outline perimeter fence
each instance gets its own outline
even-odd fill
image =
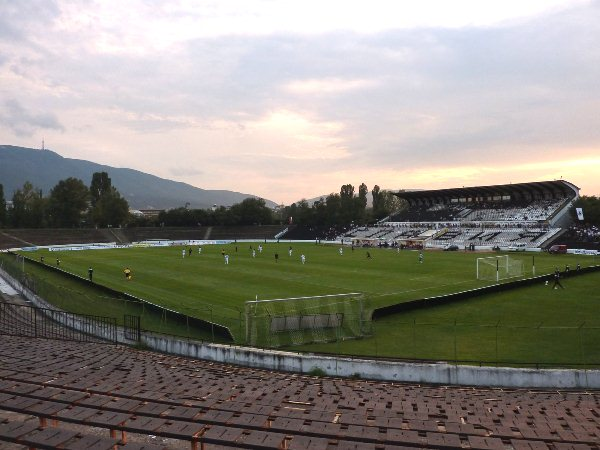
[[[71,282],[46,279],[39,271],[31,270],[33,266],[41,266],[39,262],[25,258],[20,255],[0,253],[0,268],[16,280],[29,291],[59,309],[78,314],[88,314],[115,317],[118,325],[124,326],[124,316],[140,316],[142,330],[152,332],[205,341],[223,343],[232,343],[232,337],[229,329],[220,323],[242,325],[242,312],[223,317],[209,304],[195,306],[198,316],[209,318],[205,319],[180,313],[97,284],[93,284],[93,289],[88,289],[92,283],[85,279],[52,267],[46,267],[46,269],[58,270]]]

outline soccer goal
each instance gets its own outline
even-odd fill
[[[485,280],[500,281],[500,280],[523,276],[523,261],[521,260],[512,258],[508,255],[503,255],[501,256],[497,256],[477,258],[476,274],[478,280]]]
[[[366,312],[364,295],[359,293],[350,293],[318,296],[249,301],[245,302],[246,344],[254,346],[267,347],[277,347],[317,342],[325,342],[348,338],[363,336],[368,333],[368,324],[370,324],[370,312]]]

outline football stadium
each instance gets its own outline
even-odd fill
[[[82,229],[8,229],[0,233],[1,320],[2,326],[2,409],[18,415],[0,424],[0,440],[35,448],[375,448],[547,448],[598,448],[598,397],[593,390],[600,387],[600,317],[597,313],[600,299],[600,253],[597,244],[581,243],[569,233],[579,188],[563,180],[436,190],[394,192],[405,207],[376,223],[349,227],[332,236],[294,225],[241,227]]]

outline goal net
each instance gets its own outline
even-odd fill
[[[507,255],[503,255],[501,256],[495,256],[491,257],[477,258],[477,263],[476,274],[478,280],[485,280],[500,281],[500,280],[523,276],[523,260],[515,259]]]
[[[246,342],[248,345],[264,347],[277,347],[317,342],[335,341],[341,339],[359,337],[367,333],[367,324],[370,324],[370,313],[367,313],[363,295],[359,293],[340,294],[305,297],[248,301],[245,304]]]

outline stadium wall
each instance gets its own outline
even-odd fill
[[[548,369],[530,369],[468,366],[443,363],[416,363],[362,359],[304,354],[216,344],[206,344],[190,341],[176,340],[156,335],[145,334],[142,338],[143,343],[151,349],[166,353],[248,367],[297,373],[309,374],[316,369],[322,369],[328,376],[345,377],[358,376],[365,379],[388,381],[450,385],[507,387],[515,388],[537,388],[594,389],[600,388],[600,370]]]

